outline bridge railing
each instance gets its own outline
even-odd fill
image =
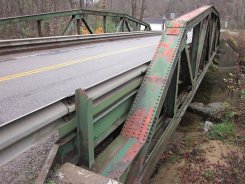
[[[61,47],[65,47],[74,45],[78,45],[96,43],[106,41],[113,41],[123,39],[127,39],[140,37],[151,36],[160,35],[161,33],[160,32],[146,31],[135,31],[131,32],[124,32],[110,33],[98,34],[78,35],[62,36],[42,37],[34,38],[16,39],[4,40],[0,40],[0,55],[4,55],[13,53],[31,51],[38,50],[42,50]]]
[[[18,23],[17,24],[21,27],[19,28],[22,29],[21,24],[23,22],[27,24],[33,21],[37,22],[36,23],[36,29],[39,37],[45,36],[42,31],[43,24],[42,24],[45,20],[49,20],[64,17],[68,17],[69,19],[66,24],[61,31],[59,35],[55,36],[61,36],[66,34],[72,25],[76,24],[76,31],[78,35],[82,34],[81,27],[85,27],[90,34],[94,34],[95,32],[88,20],[89,17],[93,16],[102,17],[100,19],[104,34],[108,32],[108,18],[111,17],[117,20],[111,22],[114,30],[110,32],[140,31],[142,25],[144,28],[144,30],[148,31],[152,30],[149,24],[125,14],[101,11],[90,10],[78,9],[73,10],[65,11],[59,12],[53,12],[38,14],[22,16],[4,18],[0,19],[0,27]],[[64,22],[59,22],[60,26]]]

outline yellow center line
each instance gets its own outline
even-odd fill
[[[102,58],[108,56],[114,55],[126,52],[136,50],[142,48],[149,47],[153,45],[157,45],[154,43],[155,44],[151,43],[153,44],[149,44],[136,47],[133,47],[112,52],[101,54],[84,58],[78,60],[70,61],[63,63],[49,66],[37,69],[31,70],[24,72],[19,73],[5,76],[0,78],[0,82],[1,82],[14,79],[39,73],[46,71],[48,71],[64,67],[81,63],[87,61]]]

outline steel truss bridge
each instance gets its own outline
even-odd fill
[[[11,120],[1,126],[0,133],[0,158],[6,159],[9,153],[22,148],[13,148],[22,141],[25,145],[24,140],[34,136],[34,132],[40,132],[59,127],[59,139],[53,147],[35,183],[43,183],[47,177],[49,171],[53,169],[56,164],[61,165],[60,169],[57,171],[61,177],[57,177],[57,182],[78,183],[82,181],[86,183],[111,183],[115,182],[128,183],[147,183],[166,146],[168,140],[178,125],[216,54],[219,45],[220,27],[219,13],[213,6],[204,6],[167,23],[166,29],[161,37],[153,58],[142,63],[138,63],[124,71],[86,87],[77,89],[74,94],[43,107],[19,118]],[[154,33],[146,31],[148,38],[138,38],[141,45],[133,48],[130,59],[132,62],[145,53],[145,47],[152,45],[147,43],[148,39],[160,38]],[[113,59],[120,60],[130,48],[124,49],[120,47],[120,51],[114,51],[110,54],[106,53],[92,57],[99,59],[109,56]],[[0,78],[0,83],[17,78],[28,76],[35,72],[43,72],[43,68],[28,73],[23,72],[17,75],[10,75]],[[79,59],[71,62],[53,66],[50,70],[83,62]],[[13,130],[15,126],[19,126],[25,124],[23,135]],[[5,132],[12,132],[19,136],[7,136]],[[188,33],[192,34],[191,43],[187,42]],[[121,57],[112,57],[121,52]],[[28,126],[35,130],[30,133]],[[103,46],[105,52],[107,48]],[[122,18],[121,22],[126,21]]]
[[[97,23],[102,25],[104,34],[108,32],[108,22],[110,18],[112,23],[114,23],[114,30],[111,32],[123,32],[140,31],[141,27],[146,31],[150,31],[151,29],[150,25],[138,19],[132,17],[126,14],[122,14],[118,13],[101,11],[90,10],[80,9],[71,10],[60,12],[54,12],[39,14],[23,16],[6,18],[0,19],[0,27],[10,25],[19,24],[21,30],[26,26],[30,25],[33,21],[36,22],[36,30],[38,36],[43,37],[42,28],[44,25],[41,23],[50,20],[54,20],[58,18],[68,18],[68,20],[64,26],[64,27],[60,34],[55,36],[61,36],[65,35],[72,25],[76,25],[76,31],[78,35],[82,35],[81,29],[83,25],[91,35],[95,33],[94,29],[88,21],[91,17],[97,20],[96,17],[101,17]]]

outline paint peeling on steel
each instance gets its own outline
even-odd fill
[[[138,142],[135,143],[131,145],[127,148],[127,151],[124,149],[123,152],[125,152],[126,151],[126,154],[123,154],[123,155],[120,160],[116,165],[110,165],[112,166],[112,170],[109,172],[108,173],[107,177],[112,178],[118,180],[120,180],[121,173],[124,173],[124,169],[128,167],[131,162],[132,158],[135,158],[138,152],[142,147],[142,144]],[[131,142],[133,141],[128,141]],[[132,138],[131,140],[133,140]],[[117,167],[114,167],[115,166]]]
[[[134,138],[138,140],[139,142],[143,142],[144,143],[147,137],[149,129],[151,124],[150,125],[151,118],[153,114],[153,108],[150,108],[149,113],[148,111],[147,115],[145,109],[140,109],[136,110],[134,114],[128,119],[123,128],[122,135],[130,138]]]
[[[177,54],[177,50],[183,35],[183,29],[178,28],[180,32],[178,36],[174,35],[167,35],[163,36],[159,45],[157,53],[150,66],[138,93],[135,101],[128,118],[124,125],[123,129],[120,136],[126,137],[130,140],[136,141],[131,146],[126,146],[127,144],[121,148],[112,160],[108,163],[108,165],[102,173],[108,173],[108,177],[119,179],[122,174],[126,171],[130,163],[134,160],[136,156],[140,151],[143,145],[146,141],[151,129],[154,119],[158,105],[160,102],[165,86],[167,83],[166,79],[170,79],[169,75],[172,67],[174,67],[174,61]],[[130,150],[133,150],[131,157],[127,155],[132,152]]]
[[[176,28],[169,28],[168,30],[167,28],[166,34],[169,35],[179,35],[180,33],[180,29]]]
[[[180,17],[175,20],[188,21],[194,18],[204,12],[212,7],[213,6],[205,6],[201,7],[195,10]]]
[[[171,20],[172,21],[168,21],[166,27],[169,28],[182,28],[186,26],[186,22],[185,21]]]
[[[137,144],[136,140],[131,138],[126,138],[121,136],[121,139],[120,137],[117,139],[125,140],[123,145],[116,148],[116,150],[110,150],[113,151],[113,152],[114,157],[109,161],[110,162],[105,164],[108,164],[104,166],[101,172],[102,175],[106,176],[110,176],[110,178],[119,179],[119,177],[121,174],[121,173],[125,167],[127,167],[129,164],[129,162],[125,162],[125,163],[119,161],[123,159],[125,155],[127,155],[128,150],[136,143]],[[107,156],[106,154],[105,156]],[[124,168],[122,169],[120,168]]]

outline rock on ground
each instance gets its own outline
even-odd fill
[[[191,110],[203,116],[209,117],[209,118],[213,119],[217,119],[218,115],[225,110],[225,104],[220,102],[218,102],[210,103],[206,105],[203,103],[193,102],[195,103],[191,103],[189,107]]]

